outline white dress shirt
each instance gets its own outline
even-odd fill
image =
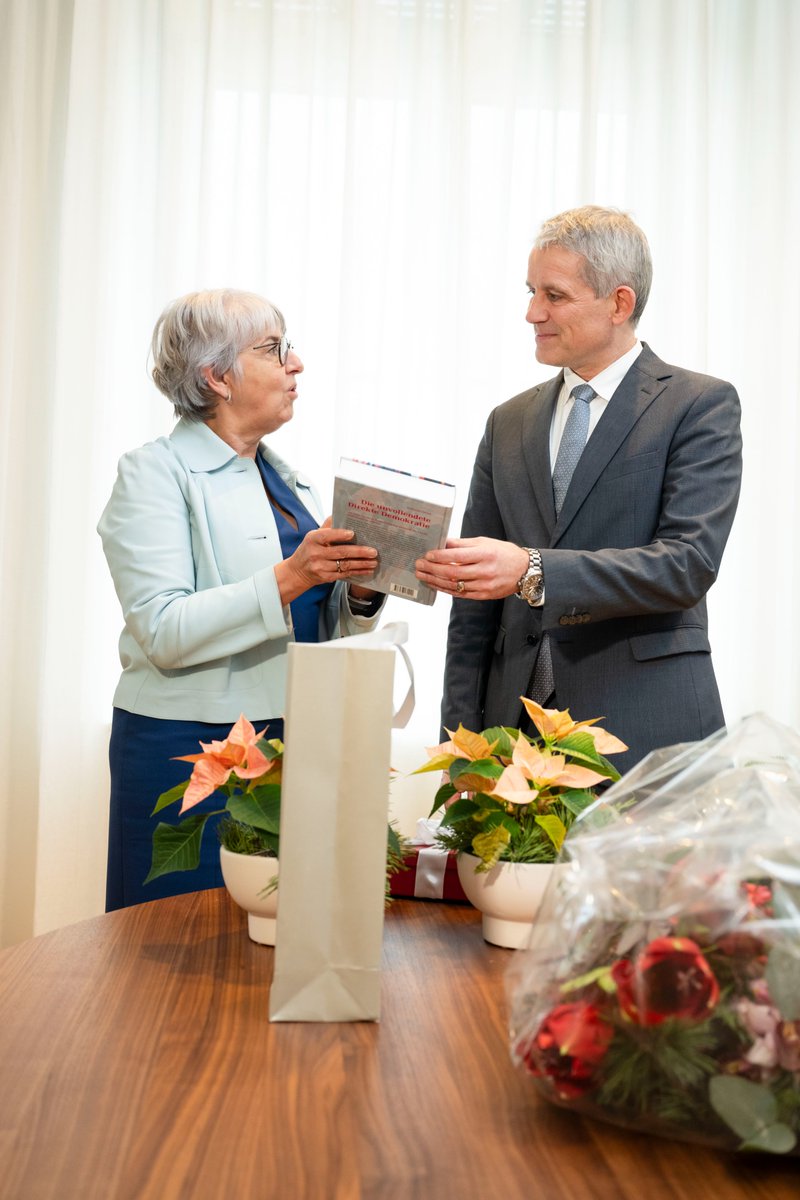
[[[551,473],[555,464],[561,439],[568,416],[575,401],[571,394],[573,387],[588,382],[597,395],[590,403],[589,429],[587,436],[588,440],[611,399],[615,391],[642,350],[642,343],[637,340],[631,349],[590,380],[585,380],[569,368],[564,368],[564,380],[552,419],[550,434],[550,453]],[[543,589],[540,599],[535,602],[534,607],[544,607],[545,593]]]
[[[637,340],[631,349],[590,380],[584,380],[569,368],[564,368],[564,381],[554,413],[551,425],[550,438],[550,450],[551,472],[555,462],[566,421],[574,403],[571,391],[577,385],[588,382],[597,394],[590,404],[589,430],[587,436],[588,440],[617,388],[635,360],[642,351],[642,343]]]

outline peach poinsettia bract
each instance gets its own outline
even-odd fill
[[[233,772],[241,779],[253,779],[266,774],[273,765],[256,746],[265,731],[257,733],[247,718],[241,715],[224,741],[200,742],[204,750],[199,754],[178,756],[177,760],[195,763],[180,809],[181,815],[199,803],[225,783]]]
[[[519,697],[535,728],[534,733],[498,725],[476,733],[459,724],[457,731],[446,730],[449,740],[428,749],[429,760],[414,773],[441,771],[444,777],[434,799],[431,816],[444,807],[438,840],[445,848],[469,852],[480,859],[476,871],[490,870],[501,858],[511,862],[547,862],[555,859],[574,820],[594,802],[596,787],[619,780],[619,772],[604,756],[628,749],[620,739],[597,726],[597,719],[575,722],[567,710],[546,709],[525,697]]]
[[[544,754],[536,747],[520,738],[515,745],[511,763],[494,783],[492,794],[515,804],[526,804],[532,800],[531,788],[536,793],[552,788],[591,788],[602,782],[606,777],[597,771],[569,762],[563,754]]]
[[[603,755],[624,752],[629,747],[615,736],[600,728],[593,728],[601,718],[575,722],[570,716],[569,710],[546,709],[529,698],[521,697],[522,702],[531,720],[541,735],[547,739],[554,738],[556,742],[574,733],[583,732],[589,734],[594,740],[597,751]]]

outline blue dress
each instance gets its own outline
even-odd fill
[[[188,778],[192,764],[173,761],[177,756],[200,752],[199,741],[225,740],[239,713],[224,724],[153,718],[114,708],[109,752],[111,789],[106,896],[106,912],[146,901],[223,885],[216,828],[221,817],[210,817],[204,832],[199,866],[193,870],[167,874],[143,886],[151,864],[153,831],[160,820],[174,825],[178,819],[178,804],[151,816],[158,795]],[[284,560],[293,553],[308,532],[319,525],[270,464],[258,452],[256,460],[272,505]],[[333,585],[317,585],[290,603],[295,640],[309,642],[319,641],[320,610],[327,600]],[[283,719],[266,717],[251,720],[257,731],[266,728],[265,738],[283,737]],[[191,810],[193,814],[220,808],[220,797],[213,795]],[[290,522],[284,514],[288,512],[297,524]]]

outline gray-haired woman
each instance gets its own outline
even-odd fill
[[[375,624],[382,598],[367,587],[342,581],[343,574],[368,581],[376,565],[376,550],[352,544],[352,531],[330,528],[310,481],[279,458],[262,440],[292,418],[303,363],[287,340],[284,318],[271,302],[245,291],[217,290],[191,293],[166,306],[153,334],[153,378],[180,417],[172,433],[123,456],[114,488],[98,527],[125,620],[119,648],[123,671],[115,693],[110,753],[111,799],[106,910],[222,883],[213,839],[205,838],[202,863],[181,885],[174,873],[141,887],[150,865],[154,802],[160,793],[186,778],[186,765],[170,761],[177,755],[196,752],[198,741],[222,740],[242,712],[269,737],[282,736],[287,644],[292,640],[317,641],[368,630]]]

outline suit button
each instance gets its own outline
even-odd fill
[[[567,615],[562,615],[559,619],[559,624],[563,626],[570,624],[570,619]]]
[[[537,644],[539,640],[538,636],[534,634],[528,634],[526,637],[527,644],[532,646]]]

